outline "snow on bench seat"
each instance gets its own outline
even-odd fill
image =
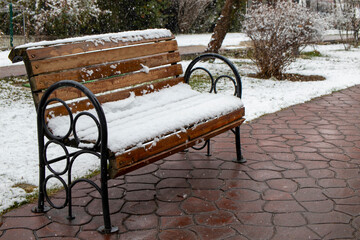
[[[129,98],[113,102],[104,103],[102,106],[104,110],[108,126],[108,148],[113,152],[119,154],[132,147],[142,147],[144,143],[154,140],[156,145],[156,140],[164,135],[184,130],[189,127],[194,127],[198,124],[227,114],[243,107],[242,100],[234,96],[220,94],[200,93],[192,89],[188,84],[180,83],[180,84],[160,90],[160,91],[138,96],[132,94]],[[93,120],[84,117],[75,128],[80,139],[91,142],[95,142],[98,137],[98,130]],[[58,116],[49,120],[48,125],[55,135],[61,136],[68,131],[68,117],[64,116]],[[94,110],[90,110],[90,112],[96,115]]]

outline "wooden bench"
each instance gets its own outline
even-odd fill
[[[45,212],[50,209],[45,204],[45,199],[54,208],[69,207],[69,219],[73,217],[71,207],[71,190],[78,182],[86,182],[95,187],[101,195],[104,221],[104,226],[98,228],[100,232],[109,233],[119,231],[111,225],[110,219],[107,180],[131,171],[188,148],[204,142],[201,149],[207,146],[209,154],[210,144],[209,139],[230,129],[235,135],[237,162],[244,162],[241,152],[239,127],[244,120],[244,108],[241,101],[241,79],[234,65],[226,58],[216,54],[204,54],[194,59],[189,65],[184,75],[182,68],[177,43],[170,31],[163,29],[155,29],[66,39],[29,44],[17,47],[12,50],[9,57],[13,62],[24,61],[26,68],[37,113],[39,156],[39,200],[34,212]],[[88,179],[71,180],[71,169],[80,155],[89,154],[99,157],[101,164],[101,186]],[[66,192],[66,199],[61,206],[55,205],[50,199],[46,190],[47,181],[53,178],[61,182]],[[199,77],[199,71],[209,79],[210,93],[200,93],[191,89],[187,83]],[[227,80],[235,86],[235,95],[213,94],[218,92],[218,81]],[[221,74],[217,77],[205,67],[210,58],[222,68],[228,67],[229,71]],[[65,152],[57,157],[48,157],[48,149],[51,144],[57,146]],[[65,170],[56,171],[51,165],[65,160]],[[63,179],[64,175],[68,177],[67,182]],[[78,150],[70,150],[68,146]]]

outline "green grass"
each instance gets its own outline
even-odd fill
[[[314,51],[304,52],[303,51],[300,55],[301,58],[306,59],[310,59],[316,57],[322,57],[321,53],[319,51],[315,50]]]

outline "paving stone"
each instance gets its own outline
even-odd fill
[[[252,171],[248,173],[249,176],[256,181],[265,181],[271,179],[278,179],[282,177],[280,173],[276,171],[266,170],[260,170],[256,171]]]
[[[96,216],[92,218],[92,219],[89,223],[82,225],[81,231],[96,231],[100,226],[104,226],[104,220],[103,216]],[[119,233],[122,233],[127,231],[127,230],[123,224],[124,220],[129,216],[126,214],[125,214],[119,213],[121,214],[117,214],[111,215],[111,225],[119,228]]]
[[[308,178],[304,177],[306,178],[297,178],[293,180],[298,183],[300,189],[301,188],[317,188],[320,186],[318,185],[317,184],[317,183],[315,179],[311,178]]]
[[[234,228],[242,235],[249,239],[262,239],[264,240],[271,239],[274,233],[274,227],[270,226],[269,227],[267,226],[239,225],[233,225]]]
[[[301,164],[296,162],[280,161],[274,161],[274,164],[279,167],[280,167],[282,171],[284,169],[295,170],[302,169],[305,167]]]
[[[57,223],[54,222],[36,231],[36,235],[39,237],[51,237],[55,236],[62,237],[62,236],[67,237],[75,237],[78,232],[79,232],[80,228],[79,226],[73,226]]]
[[[242,188],[249,189],[255,191],[262,192],[268,189],[268,187],[266,183],[264,182],[258,182],[251,180],[240,180],[242,181],[236,180],[225,180],[225,184],[222,188],[222,190],[226,191],[230,189],[238,188]]]
[[[354,217],[357,217],[359,215],[360,209],[360,205],[336,205],[334,209],[340,212],[341,212],[345,213]]]
[[[95,240],[104,240],[102,239],[110,240],[114,240],[118,239],[117,234],[110,234],[104,235],[100,233],[97,231],[81,231],[75,239],[88,240],[88,239]],[[61,238],[61,240],[65,240],[65,238]],[[48,239],[50,238],[45,238]]]
[[[269,189],[263,193],[262,198],[267,201],[284,200],[292,200],[294,199],[291,193],[281,191],[277,190]]]
[[[227,191],[225,196],[230,199],[242,202],[245,202],[252,201],[260,199],[260,195],[259,193],[252,190],[246,189],[234,189]]]
[[[353,190],[349,188],[329,188],[325,190],[324,189],[324,193],[328,198],[333,199],[339,199],[348,198],[352,197],[356,195],[356,192]]]
[[[212,227],[219,227],[235,223],[238,221],[234,216],[233,214],[227,211],[223,211],[222,210],[214,212],[201,214],[194,217],[196,222],[200,225],[202,225]]]
[[[323,224],[336,223],[340,223],[349,224],[352,217],[344,213],[338,212],[318,213],[308,212],[304,214],[307,220],[310,224]]]
[[[305,202],[301,202],[301,204],[306,210],[310,212],[321,213],[325,213],[334,210],[334,202],[331,200],[326,200],[322,201],[317,201]]]
[[[292,180],[288,179],[272,179],[274,180],[270,180],[266,181],[270,188],[276,190],[278,190],[291,193],[295,192],[297,190],[298,186],[296,182]]]
[[[92,218],[93,217],[88,214],[86,214],[85,208],[81,207],[73,207],[72,210],[72,216],[75,218],[71,220],[68,219],[69,214],[68,213],[68,207],[61,209],[51,209],[47,214],[48,218],[52,220],[51,221],[59,223],[71,225],[75,226],[78,225],[82,225],[90,222]]]
[[[213,202],[218,200],[221,196],[223,194],[222,191],[218,190],[204,190],[195,189],[192,193],[194,197],[200,198],[206,201],[211,201]]]
[[[35,216],[31,217],[20,217],[22,218],[16,217],[10,217],[2,218],[2,223],[0,227],[0,230],[5,230],[10,229],[15,227],[18,228],[23,228],[35,230],[39,229],[45,226],[51,222],[48,218],[41,216]]]
[[[262,200],[258,200],[249,202],[239,202],[235,201],[225,198],[221,198],[220,200],[216,202],[216,205],[221,209],[226,210],[235,211],[235,213],[240,213],[244,212],[251,213],[263,212],[263,207],[265,203],[266,202]]]
[[[123,197],[125,193],[125,190],[121,188],[119,188],[113,187],[108,190],[109,199],[118,199]],[[100,193],[96,190],[90,193],[91,198],[92,197],[101,199],[101,197]],[[82,200],[85,197],[81,197]]]
[[[159,180],[160,179],[151,174],[147,174],[145,175],[127,176],[125,178],[126,183],[143,183],[147,184],[152,183],[157,183]]]
[[[272,214],[270,213],[260,212],[258,213],[237,213],[236,215],[242,224],[251,225],[267,226],[271,226],[273,225],[272,220]]]
[[[335,203],[339,205],[358,205],[360,202],[360,197],[356,195],[356,196],[346,198],[334,199]]]
[[[93,200],[86,208],[88,213],[93,216],[100,215],[102,215],[102,203],[101,199],[93,199]],[[124,200],[120,199],[115,199],[117,200],[109,200],[109,202],[110,214],[115,213],[120,211],[124,203]]]
[[[327,169],[317,169],[315,170],[309,170],[309,174],[310,176],[318,179],[327,178],[334,178],[335,176],[335,172],[331,170]]]
[[[178,216],[182,214],[184,214],[183,213],[179,206],[181,204],[177,202],[173,203],[174,202],[167,202],[157,201],[158,206],[157,211],[156,213],[161,216]]]
[[[250,179],[247,173],[243,171],[235,170],[222,170],[219,175],[218,178],[219,179],[231,179],[229,180],[236,179],[243,179],[245,180]]]
[[[175,188],[177,189],[171,188],[167,188],[163,189],[160,189],[157,191],[156,198],[158,200],[166,202],[178,202],[188,198],[191,194],[191,189],[189,188]]]
[[[5,217],[29,217],[38,216],[42,216],[45,214],[43,213],[33,213],[31,210],[38,204],[28,204],[24,205],[19,207],[20,208],[13,209],[13,210],[6,213],[1,216]]]
[[[320,201],[328,199],[325,195],[324,191],[322,189],[314,188],[303,188],[301,189],[300,189],[294,193],[294,198],[298,201],[302,202],[309,201]]]
[[[187,198],[182,204],[181,207],[186,213],[193,214],[199,213],[210,212],[215,211],[216,209],[213,203],[196,198],[192,197],[189,197],[191,198]]]
[[[295,201],[270,201],[265,203],[264,209],[266,212],[275,213],[279,213],[298,212],[302,212],[306,210],[300,205],[300,204]]]
[[[11,240],[20,239],[33,240],[37,239],[34,234],[32,230],[26,229],[10,229],[5,231],[4,232],[2,236],[1,234],[1,239],[4,240]]]
[[[136,230],[153,229],[157,227],[158,223],[158,217],[154,214],[150,214],[152,215],[132,215],[124,221],[124,225],[130,230]]]
[[[140,190],[136,191],[132,191],[126,192],[125,199],[128,201],[148,201],[153,200],[155,199],[156,191],[154,190]]]
[[[183,228],[188,227],[194,225],[194,222],[191,216],[185,215],[187,216],[177,216],[161,217],[160,222],[160,228],[163,229],[168,229]]]
[[[190,186],[190,185],[187,181],[187,179],[181,178],[165,178],[167,179],[159,180],[161,181],[157,183],[156,187],[157,189],[166,188],[186,188]]]
[[[287,170],[282,172],[283,176],[286,178],[296,180],[298,178],[304,178],[308,177],[307,171],[303,169],[299,170]]]
[[[216,228],[200,226],[196,226],[191,228],[194,232],[196,232],[200,239],[214,240],[219,239],[225,239],[229,237],[233,236],[237,233],[232,228],[228,227]]]
[[[224,185],[224,181],[220,179],[189,179],[188,181],[191,185],[193,190],[194,189],[215,189],[213,190],[219,189]]]
[[[171,230],[167,230],[161,231],[161,233],[159,235],[159,239],[162,240],[178,240],[182,239],[193,240],[197,240],[198,238],[196,234],[192,231],[184,229],[169,229]],[[134,239],[133,237],[132,239]]]
[[[283,213],[275,214],[274,217],[274,223],[276,226],[291,227],[297,227],[306,225],[306,220],[302,215],[302,214],[294,212],[295,213]]]
[[[296,239],[321,239],[318,235],[306,227],[276,227],[276,232],[272,239],[273,240],[277,240]]]
[[[311,229],[319,235],[324,238],[329,239],[352,239],[355,231],[354,227],[353,229],[349,224],[317,224],[313,225],[309,225],[310,230]]]
[[[145,215],[147,214],[154,213],[157,209],[157,207],[155,201],[145,201],[137,202],[139,201],[132,202],[128,202],[130,201],[126,202],[121,210],[121,212],[131,214]]]

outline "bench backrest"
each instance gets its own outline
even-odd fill
[[[9,57],[14,62],[18,61],[20,57],[24,60],[30,83],[35,105],[37,106],[45,90],[52,84],[61,80],[72,80],[81,82],[95,94],[103,93],[99,98],[100,102],[112,101],[128,97],[130,91],[135,91],[135,94],[140,94],[145,89],[151,91],[155,87],[149,83],[153,84],[157,87],[175,83],[184,80],[178,76],[182,74],[182,67],[178,63],[180,59],[177,43],[170,31],[163,29],[153,30],[133,31],[114,34],[108,34],[43,42],[25,45],[13,49]],[[54,92],[53,96],[65,101],[83,97],[82,93],[74,88],[69,89],[63,88]],[[113,91],[123,88],[128,88],[124,91]],[[149,84],[144,86],[138,86],[145,83]],[[86,102],[82,105],[86,106]]]

